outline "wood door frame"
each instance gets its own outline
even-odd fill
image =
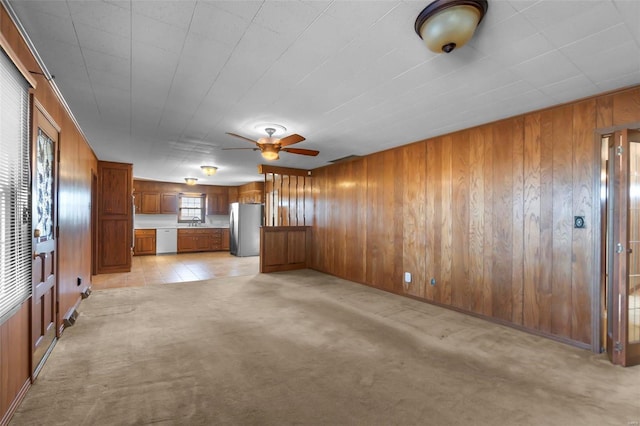
[[[601,315],[601,309],[604,302],[603,297],[606,298],[606,294],[601,294],[603,284],[602,279],[603,270],[602,261],[605,251],[603,245],[607,242],[602,240],[607,234],[607,223],[603,223],[602,206],[603,201],[601,197],[602,190],[606,191],[606,182],[604,185],[601,178],[602,168],[602,138],[606,136],[612,136],[616,131],[620,131],[626,129],[635,129],[640,130],[640,122],[633,122],[625,124],[596,129],[594,132],[594,150],[595,154],[593,183],[594,181],[594,188],[600,189],[593,192],[594,232],[594,237],[593,241],[594,247],[595,271],[592,281],[591,295],[592,299],[592,351],[598,353],[606,352],[606,339],[602,339],[603,326]]]
[[[52,172],[54,177],[54,185],[52,189],[53,204],[52,211],[53,219],[54,249],[55,256],[54,263],[54,282],[53,286],[54,322],[53,340],[40,360],[34,359],[34,349],[33,344],[34,340],[33,321],[35,298],[35,294],[31,294],[31,304],[29,318],[29,333],[30,351],[29,362],[31,383],[35,380],[61,334],[62,329],[61,315],[58,308],[59,304],[59,240],[59,188],[60,182],[59,175],[61,132],[61,128],[36,97],[34,93],[30,91],[30,121],[31,177],[31,192],[34,193],[34,183],[33,174],[36,169],[36,147],[37,131],[40,127],[36,117],[39,113],[56,132],[56,143],[54,147],[54,168]],[[35,260],[37,247],[32,247],[33,256]],[[32,220],[31,238],[34,233]]]
[[[97,245],[97,235],[98,213],[98,200],[97,196],[98,190],[98,175],[97,170],[91,169],[91,211],[90,216],[91,225],[90,227],[91,231],[90,235],[91,239],[91,265],[90,267],[91,275],[96,275],[97,271],[97,254],[98,250]]]

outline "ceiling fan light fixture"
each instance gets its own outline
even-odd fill
[[[214,166],[210,166],[204,165],[200,167],[202,168],[201,169],[206,176],[212,176],[216,173],[218,168]]]
[[[196,184],[198,180],[197,178],[188,177],[184,179],[187,185],[194,185]]]
[[[267,132],[268,136],[269,137],[263,137],[259,139],[258,139],[257,143],[261,145],[271,145],[276,144],[281,140],[278,138],[273,137],[273,135],[276,131],[276,129],[274,128],[264,128],[265,132]]]
[[[261,145],[271,145],[275,144],[279,142],[279,139],[274,137],[262,137],[257,140],[257,143]]]
[[[268,131],[266,129],[270,128],[274,129],[274,130],[273,134],[277,135],[281,135],[287,132],[287,128],[279,124],[271,123],[259,123],[261,124],[256,124],[254,127],[255,130],[259,131],[260,134],[265,133]]]
[[[279,159],[279,151],[275,146],[269,145],[264,145],[261,150],[261,153],[264,159],[270,161]]]
[[[436,0],[427,6],[416,19],[414,27],[417,34],[422,38],[429,49],[436,53],[449,53],[455,49],[464,46],[472,37],[477,27],[482,20],[488,9],[488,0]]]

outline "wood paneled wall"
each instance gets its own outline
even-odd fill
[[[91,173],[97,169],[97,159],[89,145],[61,103],[47,80],[41,75],[33,73],[38,86],[31,92],[61,128],[59,144],[60,152],[60,162],[58,182],[58,223],[60,231],[58,238],[58,268],[57,272],[60,309],[58,319],[63,318],[78,305],[81,299],[80,293],[91,284]],[[12,409],[20,399],[29,380],[29,301],[15,315],[0,326],[0,355],[1,359],[0,398],[0,418],[8,420]],[[28,70],[42,72],[4,7],[0,5],[0,31],[16,54],[19,60]],[[82,281],[82,286],[76,285],[79,277]]]
[[[31,300],[23,303],[17,312],[5,322],[0,325],[0,425],[7,424],[15,408],[26,392],[30,384],[30,351],[31,345],[28,331],[30,324],[30,309]]]
[[[91,204],[92,200],[91,187],[92,171],[97,171],[97,163],[96,156],[83,137],[77,130],[74,123],[67,114],[61,114],[60,150],[61,158],[59,169],[59,219],[58,256],[59,260],[58,273],[58,298],[60,305],[60,317],[65,318],[81,302],[80,293],[91,285]],[[81,284],[77,284],[78,278],[82,279]]]
[[[382,289],[430,301],[511,324],[585,347],[591,346],[592,333],[591,288],[596,270],[595,248],[597,209],[599,162],[596,129],[640,122],[640,88],[633,88],[512,118],[381,152],[353,161],[314,170],[314,212],[311,266],[315,269]],[[585,216],[586,229],[573,229],[573,216]],[[412,283],[403,283],[404,271],[412,272]]]

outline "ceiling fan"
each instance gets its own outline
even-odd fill
[[[282,151],[294,154],[313,156],[317,156],[320,151],[306,149],[292,148],[285,148],[288,146],[301,142],[305,140],[303,136],[296,134],[291,135],[280,139],[272,136],[276,131],[276,129],[270,127],[264,129],[268,136],[261,138],[256,141],[246,137],[233,133],[227,132],[227,134],[232,136],[237,137],[255,144],[256,148],[223,148],[223,150],[232,150],[245,149],[260,150],[263,157],[267,160],[275,160],[279,159],[279,152]]]

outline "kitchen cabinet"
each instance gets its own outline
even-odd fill
[[[141,204],[140,213],[147,214],[160,214],[160,193],[156,192],[140,192],[141,198]]]
[[[190,229],[178,229],[178,253],[212,251],[220,251],[229,249],[229,230],[220,228],[194,228]]]
[[[99,166],[99,173],[100,209],[99,213],[106,215],[125,216],[131,214],[131,167],[125,164],[122,168],[121,163],[101,162]]]
[[[133,200],[135,209],[134,212],[137,213],[141,213],[141,193],[137,192],[134,191],[133,196]]]
[[[221,245],[220,249],[223,250],[230,250],[230,232],[228,228],[223,228],[225,229],[221,229]]]
[[[174,192],[139,191],[134,193],[134,197],[136,205],[136,213],[147,214],[176,214],[178,210],[178,194]]]
[[[135,232],[135,236],[134,255],[151,255],[156,254],[156,229],[136,229]]]
[[[213,229],[211,235],[211,250],[218,251],[222,249],[222,240],[221,229]]]
[[[177,244],[177,253],[191,252],[195,251],[195,235],[189,230],[182,229],[178,229]]]
[[[139,180],[134,180],[133,184],[134,188],[135,204],[137,213],[146,214],[178,214],[179,202],[179,195],[182,193],[199,193],[206,194],[206,214],[211,215],[228,215],[230,198],[237,199],[237,187],[232,187],[205,185],[201,185],[189,186],[185,184]]]
[[[237,194],[237,202],[244,203],[263,203],[264,182],[252,182],[238,187]]]
[[[98,161],[98,201],[96,235],[94,251],[96,261],[95,268],[95,274],[121,272],[129,272],[131,268],[131,249],[133,241],[133,211],[132,188],[132,164]]]
[[[229,210],[228,208],[229,204],[229,199],[228,194],[224,193],[209,193],[207,196],[207,215],[229,215]]]
[[[212,246],[211,242],[212,236],[211,229],[205,228],[207,229],[178,229],[178,253],[206,251],[210,251]]]
[[[161,193],[160,198],[160,214],[176,214],[178,211],[178,193]]]

